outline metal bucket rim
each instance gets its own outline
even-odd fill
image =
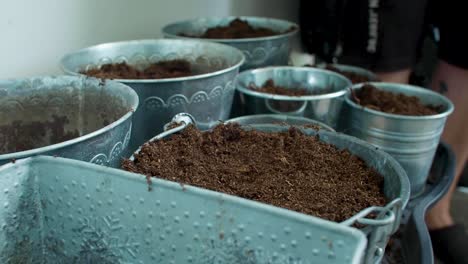
[[[389,87],[401,87],[406,89],[415,91],[426,94],[439,99],[446,108],[446,110],[441,113],[433,115],[419,116],[413,116],[394,114],[387,113],[367,108],[360,105],[356,103],[350,99],[350,93],[348,90],[345,99],[346,103],[355,109],[363,111],[367,113],[392,119],[406,120],[423,121],[444,118],[451,114],[454,110],[454,106],[452,102],[446,97],[440,94],[425,88],[418,87],[413,85],[393,83],[383,82],[368,82],[366,83],[360,83],[352,86],[351,89],[355,90],[360,89],[362,85],[366,84],[370,84],[378,88],[382,86]],[[412,95],[417,97],[417,95]]]
[[[328,66],[329,65],[333,66],[342,71],[347,72],[351,72],[355,73],[359,75],[364,75],[361,73],[363,73],[367,74],[365,76],[371,78],[373,83],[374,82],[378,81],[378,76],[373,72],[365,68],[359,67],[354,65],[344,64],[334,63],[330,64],[326,63],[321,63],[323,64],[319,64],[316,66],[320,68]]]
[[[243,71],[236,78],[236,88],[239,92],[253,96],[258,98],[278,100],[289,101],[310,101],[317,100],[330,99],[340,97],[346,94],[348,90],[352,85],[351,81],[347,78],[340,74],[327,70],[308,67],[284,66],[269,66],[271,67],[266,67]],[[259,72],[271,71],[273,70],[296,71],[303,71],[313,73],[323,73],[339,78],[343,80],[348,84],[342,89],[335,92],[317,95],[295,96],[279,95],[267,93],[258,92],[245,87],[241,85],[240,80],[244,76],[251,74],[255,75],[255,74]]]
[[[135,91],[125,84],[110,80],[105,80],[106,84],[109,82],[113,85],[112,89],[128,90],[132,97],[131,110],[123,115],[115,121],[99,129],[85,135],[61,142],[38,148],[22,151],[4,154],[0,154],[0,161],[5,160],[13,160],[20,159],[24,157],[32,156],[70,146],[79,143],[104,133],[118,126],[129,119],[134,113],[138,107],[139,103],[139,98]],[[63,78],[72,80],[74,79],[79,81],[90,80],[94,80],[99,81],[99,79],[85,76],[76,76],[58,75],[56,76],[44,76],[21,78],[2,80],[0,82],[14,82],[24,80],[29,80],[49,78]]]
[[[258,114],[254,115],[247,115],[234,118],[226,120],[225,123],[235,123],[241,121],[245,119],[266,118],[279,118],[279,119],[283,118],[285,120],[278,120],[278,122],[282,121],[287,122],[287,119],[310,122],[311,124],[315,124],[319,126],[324,130],[332,132],[335,132],[335,130],[329,126],[322,122],[309,118],[305,117],[295,116],[276,114]],[[299,125],[292,125],[295,126],[301,126]]]
[[[161,31],[165,37],[185,39],[205,39],[198,37],[189,37],[177,35],[177,33],[170,32],[170,28],[176,26],[185,25],[189,25],[197,21],[201,21],[209,19],[212,20],[218,20],[226,19],[231,21],[237,18],[247,21],[252,20],[256,20],[260,22],[273,21],[277,23],[282,23],[295,28],[288,32],[279,34],[272,36],[251,38],[231,39],[206,39],[210,41],[228,44],[237,44],[249,42],[256,42],[274,40],[291,37],[298,33],[300,27],[296,23],[286,20],[274,18],[251,16],[228,16],[226,17],[216,16],[214,17],[204,17],[189,19],[184,20],[171,23],[164,26]]]
[[[86,75],[71,69],[69,67],[66,62],[68,60],[72,57],[77,56],[82,53],[88,52],[92,52],[114,46],[128,46],[133,45],[137,46],[142,44],[165,45],[171,45],[171,43],[200,44],[214,47],[215,46],[230,50],[234,53],[236,53],[237,61],[234,65],[219,70],[206,73],[183,77],[154,79],[111,79],[115,81],[128,84],[135,83],[162,83],[175,82],[188,81],[202,79],[220,75],[235,70],[245,63],[245,55],[237,48],[224,44],[209,41],[193,39],[189,40],[175,39],[140,39],[138,40],[120,41],[103,43],[91,46],[71,52],[62,57],[60,61],[60,67],[66,74],[84,76]]]
[[[411,189],[409,179],[406,172],[397,160],[387,153],[383,151],[371,144],[365,141],[355,137],[345,134],[332,131],[320,130],[322,131],[316,131],[316,134],[320,137],[321,134],[330,135],[341,137],[348,141],[356,143],[372,152],[376,152],[389,163],[395,170],[398,176],[401,187],[401,189],[398,197],[393,200],[388,202],[387,205],[393,201],[398,198],[402,200],[402,208],[404,209],[408,203],[410,198],[411,193]],[[135,155],[140,153],[141,150],[144,145],[155,141],[160,140],[172,134],[180,131],[185,129],[186,125],[180,126],[157,135],[144,143],[136,150],[132,154],[129,160],[134,161]],[[280,127],[279,125],[271,124],[261,124],[257,125],[253,125],[243,126],[244,127],[255,129],[253,126],[257,127],[266,126],[271,126]],[[364,208],[362,211],[366,210],[368,208]],[[326,144],[334,145],[330,143]]]

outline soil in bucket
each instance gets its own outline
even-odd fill
[[[368,77],[354,72],[347,71],[343,71],[331,65],[328,65],[324,68],[327,70],[333,71],[346,77],[354,84],[367,82],[371,82],[371,81],[375,82],[377,80],[372,80]]]
[[[0,137],[2,142],[0,144],[0,154],[5,154],[28,150],[66,141],[80,136],[78,130],[66,131],[65,126],[71,121],[65,116],[57,116],[53,115],[52,120],[44,121],[40,121],[26,122],[22,120],[15,120],[8,124],[0,126]]]
[[[239,124],[222,124],[209,131],[202,132],[191,126],[168,138],[144,144],[139,154],[135,155],[134,161],[124,159],[122,167],[126,170],[146,175],[148,178],[152,176],[184,184],[188,184],[261,202],[334,221],[342,221],[354,215],[361,210],[370,206],[382,206],[386,204],[386,199],[383,193],[383,177],[361,159],[345,149],[341,150],[332,145],[320,141],[318,136],[308,136],[292,126],[288,131],[272,133],[242,129]]]
[[[169,78],[184,77],[194,75],[190,62],[180,59],[175,60],[170,60],[154,63],[147,67],[142,69],[132,65],[127,64],[126,62],[110,64],[105,64],[98,68],[80,72],[83,74],[97,78],[108,79],[156,79]]]
[[[368,84],[364,84],[361,88],[352,93],[352,97],[353,101],[363,106],[374,110],[392,114],[415,116],[435,115],[443,111],[443,106],[441,105],[436,106],[432,105],[424,105],[418,97],[405,95],[400,93],[395,93],[379,89],[372,85]]]
[[[277,32],[272,30],[268,28],[260,27],[254,27],[247,22],[238,18],[237,18],[232,21],[226,26],[220,26],[207,29],[203,34],[199,35],[184,34],[180,34],[180,36],[193,37],[205,38],[216,39],[232,39],[251,38],[255,38],[272,36],[281,34],[289,32],[295,29],[293,27],[284,32]]]

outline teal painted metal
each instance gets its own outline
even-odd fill
[[[152,179],[153,191],[149,191],[145,176],[74,160],[49,157],[34,157],[0,167],[0,201],[2,208],[0,212],[0,262],[5,263],[220,263],[232,264],[243,263],[249,264],[336,263],[361,263],[366,245],[366,239],[363,233],[356,229],[317,218],[219,193],[162,180]]]

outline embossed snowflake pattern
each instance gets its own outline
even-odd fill
[[[120,219],[112,216],[103,216],[105,217],[82,218],[81,221],[79,230],[82,237],[81,251],[81,255],[85,254],[94,255],[98,252],[100,256],[110,259],[119,260],[125,259],[127,264],[129,256],[137,261],[138,250],[140,243],[136,242],[130,235],[123,232],[124,226],[120,223]]]
[[[219,264],[232,264],[236,263],[255,264],[310,264],[308,263],[296,258],[282,254],[277,254],[261,250],[255,250],[244,244],[239,242],[234,238],[223,239],[209,239],[200,244],[196,263]]]

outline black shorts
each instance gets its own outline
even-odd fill
[[[437,43],[439,58],[453,65],[463,68],[468,69],[468,34],[463,25],[464,9],[465,5],[463,0],[344,0],[338,1],[341,5],[339,10],[335,10],[334,19],[340,18],[339,26],[334,29],[339,31],[339,41],[342,49],[339,58],[340,63],[356,65],[381,72],[394,71],[410,68],[415,65],[420,54],[423,38],[434,31],[435,27],[440,36]]]

